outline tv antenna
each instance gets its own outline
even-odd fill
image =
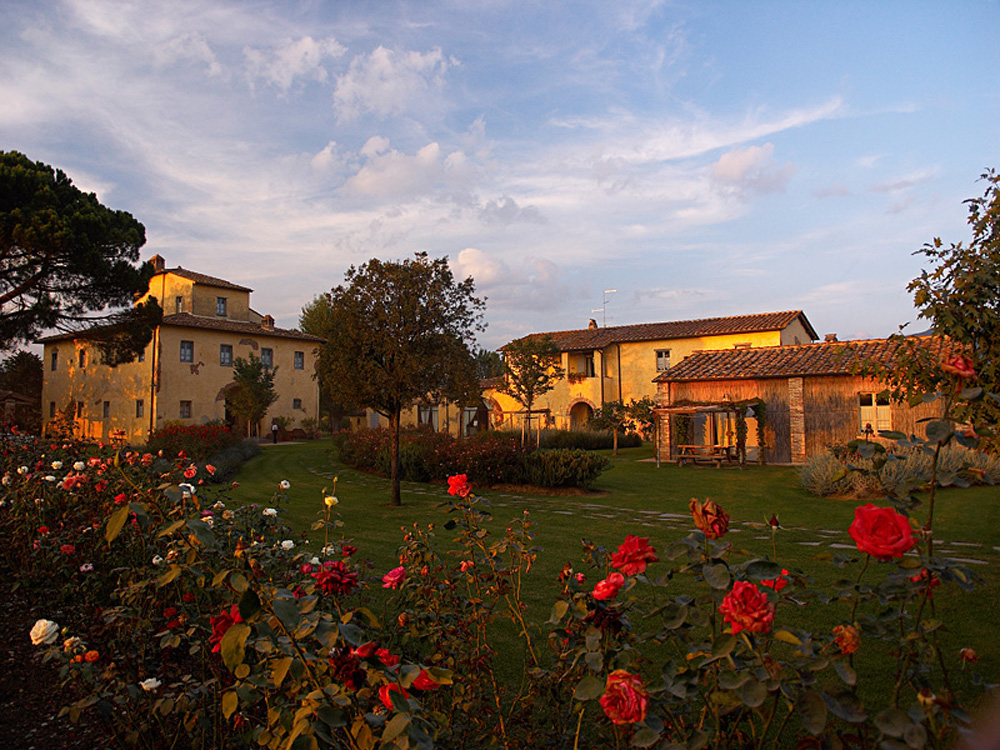
[[[592,309],[591,313],[602,313],[602,327],[606,327],[606,308],[609,301],[608,295],[617,293],[617,289],[608,289],[603,291],[603,303],[601,308]]]

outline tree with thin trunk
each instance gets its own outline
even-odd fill
[[[330,292],[331,318],[320,353],[318,368],[321,379],[330,386],[336,399],[369,407],[388,418],[391,432],[390,455],[393,505],[401,505],[399,457],[400,418],[403,410],[418,402],[450,401],[461,404],[475,403],[482,396],[469,344],[477,331],[485,330],[482,319],[485,303],[474,295],[475,287],[472,277],[456,283],[446,258],[430,259],[426,253],[418,253],[414,259],[396,262],[374,259],[357,268],[352,266],[345,275],[345,282]]]
[[[610,431],[613,436],[613,455],[618,456],[619,434],[624,433],[632,423],[632,418],[629,413],[628,409],[622,401],[611,401],[604,404],[595,411],[588,424],[591,429]]]
[[[525,421],[529,423],[528,436],[530,440],[530,420],[534,405],[537,399],[554,388],[557,381],[563,377],[564,371],[561,365],[561,353],[551,337],[547,336],[530,336],[510,342],[502,348],[503,354],[504,374],[503,381],[498,390],[514,398],[525,410]]]
[[[252,437],[255,428],[264,417],[271,405],[279,398],[274,386],[274,377],[278,369],[266,367],[261,360],[250,352],[248,360],[238,356],[233,363],[233,381],[235,385],[227,397],[227,406],[238,416],[246,420]]]

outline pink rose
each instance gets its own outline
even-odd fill
[[[402,583],[406,575],[405,568],[401,566],[393,569],[383,576],[383,588],[397,589]]]

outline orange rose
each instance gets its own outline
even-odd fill
[[[766,594],[758,589],[753,583],[745,581],[736,581],[732,589],[724,598],[718,612],[723,614],[726,622],[731,624],[734,635],[744,630],[751,632],[766,632],[770,631],[775,612],[775,605],[770,602]]]
[[[646,715],[649,696],[645,689],[641,679],[638,675],[634,675],[625,670],[618,669],[612,672],[608,677],[604,693],[599,701],[605,713],[612,722],[618,725],[631,724],[643,721]]]
[[[850,625],[838,625],[833,628],[833,632],[835,636],[835,641],[842,654],[849,655],[857,652],[860,645],[860,633],[856,628]]]
[[[849,533],[856,543],[859,550],[883,561],[899,558],[906,552],[913,547],[916,541],[913,537],[908,519],[891,508],[879,507],[869,503],[856,508],[854,520],[849,529]]]
[[[658,562],[655,551],[648,543],[648,537],[642,538],[631,535],[627,535],[625,540],[611,558],[611,566],[620,569],[623,574],[632,575],[644,572],[648,563]]]
[[[693,497],[690,502],[690,510],[697,528],[703,532],[708,539],[719,539],[727,533],[730,517],[717,504],[710,500],[706,500],[703,504]]]
[[[95,650],[88,650],[84,656],[84,660],[89,663],[95,663],[99,658],[99,652]]]

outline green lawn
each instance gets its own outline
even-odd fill
[[[820,588],[838,579],[856,577],[860,562],[839,570],[821,553],[857,554],[847,533],[857,501],[822,499],[800,489],[796,470],[783,467],[714,468],[665,465],[657,469],[649,447],[622,450],[589,494],[555,495],[484,489],[476,493],[491,500],[497,530],[527,509],[535,522],[536,544],[544,550],[531,571],[526,597],[532,621],[543,624],[559,590],[557,575],[567,560],[580,568],[582,537],[613,550],[629,533],[648,537],[657,550],[692,531],[687,505],[691,497],[715,499],[732,517],[728,539],[734,547],[734,558],[771,556],[772,538],[764,522],[776,513],[783,528],[777,535],[777,563],[810,576]],[[305,534],[322,509],[323,488],[330,488],[335,475],[344,535],[358,546],[361,557],[371,561],[368,597],[381,598],[380,577],[395,565],[402,526],[437,523],[439,543],[446,547],[450,537],[442,526],[447,517],[438,505],[447,498],[445,486],[403,483],[403,507],[390,507],[388,480],[346,468],[336,461],[326,440],[307,443],[268,446],[239,471],[240,498],[267,505],[282,478],[292,483],[286,521],[296,533]],[[935,542],[938,554],[968,560],[968,567],[985,580],[973,593],[964,593],[954,586],[940,586],[934,597],[937,614],[951,629],[942,637],[946,651],[972,645],[980,655],[979,671],[991,682],[1000,682],[1000,642],[995,638],[1000,579],[996,572],[1000,554],[1000,487],[940,491],[935,516]],[[850,607],[838,605],[778,609],[779,621],[825,629],[845,618]],[[877,655],[860,661],[859,673],[876,677],[890,667],[887,657]],[[322,539],[313,534],[312,541],[318,550]],[[922,522],[926,506],[915,514]]]

